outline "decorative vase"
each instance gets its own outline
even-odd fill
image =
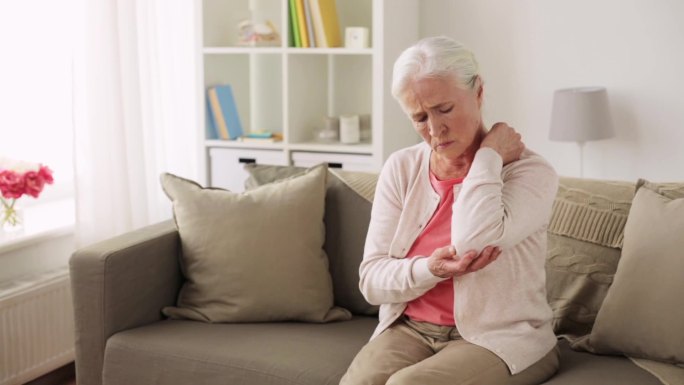
[[[0,228],[6,233],[12,233],[20,231],[23,227],[22,209],[16,205],[16,199],[11,199],[7,200],[4,198],[0,197]]]

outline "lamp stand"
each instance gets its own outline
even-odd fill
[[[583,178],[584,162],[584,148],[585,142],[581,141],[579,142],[577,142],[579,147],[580,157],[580,178]]]

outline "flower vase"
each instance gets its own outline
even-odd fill
[[[0,228],[6,233],[15,233],[23,229],[23,210],[17,206],[15,199],[7,199],[0,197]]]

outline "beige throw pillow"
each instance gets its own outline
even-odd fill
[[[561,177],[548,230],[548,253],[546,265],[548,301],[554,313],[553,327],[556,334],[570,341],[572,348],[580,350],[591,350],[586,344],[599,309],[612,282],[620,256],[624,228],[634,193],[634,183]]]
[[[654,185],[640,180],[625,227],[622,254],[613,283],[598,314],[591,336],[591,343],[598,353],[621,353],[632,357],[643,358],[684,365],[684,185]]]
[[[323,222],[326,175],[326,167],[317,167],[302,175],[240,194],[220,189],[203,188],[194,182],[164,173],[161,180],[164,191],[173,202],[174,216],[179,231],[182,247],[181,267],[186,280],[179,294],[177,306],[164,308],[163,313],[172,318],[182,318],[208,322],[261,322],[294,320],[312,322],[324,322],[349,319],[351,315],[347,310],[333,307],[333,292],[327,257],[322,247],[325,239],[325,231]]]

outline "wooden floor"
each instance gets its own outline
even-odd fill
[[[75,367],[73,363],[71,363],[43,376],[36,379],[25,384],[26,385],[76,385],[75,374]]]

